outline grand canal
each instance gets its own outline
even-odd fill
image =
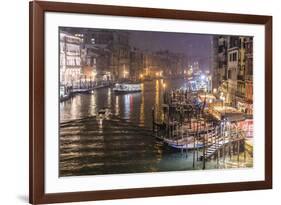
[[[115,94],[111,88],[102,88],[94,90],[92,94],[80,94],[60,104],[60,176],[97,175],[108,174],[132,173],[166,171],[177,171],[198,169],[202,169],[202,162],[197,160],[193,169],[192,157],[193,153],[192,151],[183,154],[168,147],[161,142],[155,139],[152,135],[152,107],[155,106],[157,112],[161,109],[162,99],[163,93],[165,89],[178,88],[184,85],[185,81],[183,79],[171,80],[159,80],[147,81],[142,84],[142,92],[129,94]],[[253,163],[252,157],[247,153],[245,161],[241,154],[240,160],[238,164],[237,156],[233,156],[231,160],[227,157],[225,163],[217,163],[217,161],[208,161],[205,169],[223,168],[252,167]],[[96,119],[98,111],[104,108],[108,108],[112,114],[109,119],[105,119],[101,121]]]

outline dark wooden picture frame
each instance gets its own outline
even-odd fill
[[[143,8],[81,4],[50,2],[34,1],[30,2],[29,9],[30,32],[29,36],[30,54],[29,89],[30,93],[29,116],[30,129],[29,156],[30,163],[29,168],[29,199],[31,204],[83,201],[143,197],[189,194],[235,191],[263,189],[268,189],[272,188],[272,17],[268,16],[237,14],[215,13],[207,12]],[[46,97],[44,89],[44,52],[45,47],[44,42],[44,16],[45,12],[60,12],[84,14],[93,14],[134,17],[190,20],[216,22],[239,23],[256,24],[265,26],[265,77],[265,131],[264,135],[265,139],[265,181],[259,181],[227,183],[195,185],[142,188],[99,191],[60,193],[46,194],[44,188],[44,149],[44,132],[45,128],[44,121],[44,101]]]

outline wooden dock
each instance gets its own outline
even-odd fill
[[[217,153],[223,149],[230,149],[231,146],[236,143],[239,143],[238,147],[240,144],[244,144],[245,138],[244,136],[236,137],[232,138],[230,137],[224,138],[219,136],[217,137],[216,138],[216,143],[208,144],[207,148],[205,151],[205,155],[206,156],[202,155],[203,158],[204,156],[206,160],[209,160],[214,156],[219,154]],[[221,152],[225,154],[223,151]]]
[[[203,161],[203,165],[202,169],[205,169],[206,163],[208,160],[215,159],[219,160],[222,156],[224,160],[227,154],[230,158],[234,154],[238,154],[238,162],[239,160],[239,154],[243,151],[245,157],[245,136],[242,130],[238,130],[236,126],[226,121],[220,121],[216,119],[204,112],[205,103],[200,105],[196,104],[196,95],[185,92],[186,91],[174,91],[164,94],[164,105],[158,114],[153,107],[152,114],[153,120],[152,124],[153,130],[153,134],[157,139],[161,140],[167,145],[184,153],[184,149],[187,157],[188,150],[193,152],[193,167],[195,167],[195,163],[200,160]],[[162,116],[162,119],[157,118],[157,116]],[[203,153],[200,157],[199,153]]]

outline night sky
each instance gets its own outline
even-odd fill
[[[157,32],[133,31],[131,31],[130,40],[131,45],[144,50],[153,50],[151,51],[168,50],[174,52],[178,52],[183,53],[187,56],[192,57],[205,58],[209,58],[211,53],[211,35],[190,34],[186,33],[179,33]]]
[[[183,53],[188,58],[189,62],[197,61],[201,64],[200,67],[205,70],[209,68],[210,59],[211,57],[211,41],[212,35],[206,35],[182,33],[161,32],[139,31],[130,31],[130,45],[139,49],[152,51],[167,50],[178,53]]]

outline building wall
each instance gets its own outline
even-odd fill
[[[214,89],[218,89],[221,84],[227,79],[227,60],[228,56],[227,49],[228,44],[227,42],[227,38],[223,36],[214,36],[212,40],[212,46],[213,44],[212,52],[213,56],[212,65],[213,66],[212,71],[213,75],[212,80],[213,87]]]
[[[129,37],[129,33],[124,31],[116,31],[114,32],[113,33],[113,41],[111,47],[113,54],[113,60],[111,65],[113,69],[114,75],[116,80],[124,79],[129,78],[130,74],[130,54]]]
[[[247,107],[252,107],[252,98],[253,94],[252,90],[253,60],[252,50],[253,42],[251,37],[225,36],[214,36],[213,41],[213,60],[214,58],[213,67],[213,86],[214,88],[218,87],[219,93],[220,91],[225,98],[225,103],[234,107],[236,107],[242,111],[249,113],[252,113],[251,108],[244,109]]]
[[[172,77],[183,76],[185,66],[184,55],[180,53],[174,53],[167,50],[160,50],[162,51],[152,52],[145,52],[144,55],[144,67],[143,71],[144,75],[149,75],[147,76],[154,77],[156,72],[160,72],[162,71],[164,76],[168,77]]]
[[[141,76],[144,65],[143,57],[143,53],[138,49],[135,48],[130,51],[130,75],[133,79],[138,80],[140,77]]]
[[[60,32],[60,82],[62,85],[69,86],[75,86],[78,82],[80,79],[82,65],[81,56],[81,44],[82,42],[80,38],[68,33],[64,32]]]
[[[237,96],[241,98],[245,98],[245,64],[246,60],[245,51],[245,41],[246,37],[240,37],[239,54],[239,63],[238,67],[237,86]]]

